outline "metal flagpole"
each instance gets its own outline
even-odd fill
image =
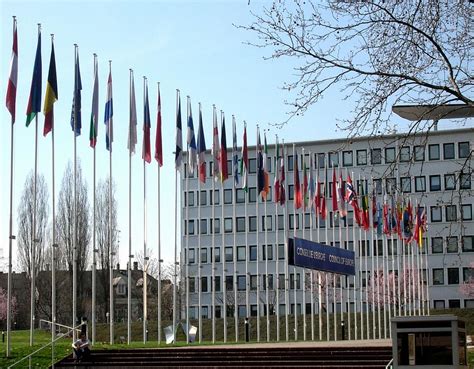
[[[278,204],[279,200],[276,196],[274,199],[275,205],[275,233],[276,255],[275,261],[276,275],[276,315],[276,341],[279,342],[280,340],[280,297],[279,293],[280,287],[279,264],[279,223]],[[274,193],[279,193],[280,189],[277,189],[275,186],[280,186],[279,168],[279,164],[280,158],[279,159],[278,140],[278,135],[275,135],[276,138],[274,174],[277,179],[274,183]]]
[[[73,291],[72,290],[73,298],[73,304],[72,309],[73,321],[72,327],[75,327],[77,322],[77,137],[76,133],[77,125],[77,102],[75,101],[73,110],[74,122],[74,128],[73,132],[74,140],[74,157],[73,192],[73,279],[72,283]],[[75,50],[75,63],[77,63],[78,44],[74,44]],[[77,340],[76,339],[76,331],[77,330],[73,329],[73,341]]]
[[[344,305],[343,282],[343,274],[336,277],[339,278],[340,307],[340,311],[341,325],[344,318]],[[339,214],[338,221],[339,226],[338,229],[339,244],[339,248],[343,248],[342,229],[343,224],[342,220],[343,216],[347,216],[342,213],[342,209],[343,203],[338,204],[338,208],[341,207],[341,211],[338,210]],[[342,197],[342,184],[341,175],[337,180],[339,183],[339,190],[340,195],[336,193],[336,196],[339,196],[338,202],[344,201]],[[337,327],[335,324],[335,340],[337,340]],[[340,174],[340,169],[338,171]],[[334,244],[336,245],[336,241]],[[337,303],[335,306],[336,306],[337,308]],[[337,309],[336,307],[336,313]]]
[[[226,266],[225,243],[225,228],[221,235],[222,239],[221,248],[222,275],[223,287],[223,338],[224,342],[227,342],[227,300],[226,271],[227,273]],[[221,177],[221,196],[222,200],[221,207],[221,219],[224,220],[224,179],[222,174],[224,169],[222,168],[220,169]],[[224,115],[221,109],[221,125]],[[235,281],[233,281],[233,285],[230,287],[235,288]],[[222,146],[221,148],[220,155],[224,154],[223,153]],[[222,165],[227,165],[227,157],[224,164]],[[232,227],[233,229],[235,225],[233,223]],[[221,135],[224,134],[221,130]]]
[[[369,277],[368,260],[370,251],[370,247],[367,247],[368,243],[368,239],[367,230],[364,230],[364,242],[365,256],[364,260],[365,266],[365,295],[366,307],[365,311],[366,315],[366,324],[367,332],[366,330],[367,336],[366,334],[367,339],[370,339],[370,320],[369,295],[369,291],[368,287],[369,281]],[[369,228],[370,226],[370,214],[369,216]],[[366,181],[365,177],[364,179],[364,183]]]
[[[157,334],[158,344],[159,346],[161,343],[161,327],[162,323],[161,319],[162,311],[162,285],[161,287],[162,273],[161,266],[163,261],[161,257],[161,212],[160,208],[161,202],[161,190],[160,171],[161,163],[158,163],[157,174],[157,227],[158,231],[157,235],[158,239],[158,296],[157,300],[158,308],[157,306],[158,324],[158,330]],[[157,83],[158,89],[158,96],[160,96],[160,82]],[[157,109],[161,109],[161,100],[159,105]],[[159,111],[160,117],[161,119],[161,111]],[[188,264],[186,262],[186,267]],[[186,305],[189,306],[189,304]]]
[[[374,234],[374,230],[375,220],[376,213],[372,210],[372,223],[370,239],[371,266],[371,277],[372,301],[371,307],[372,313],[372,338],[375,339],[376,337],[376,311],[377,307],[375,295],[375,286],[374,286],[376,274],[375,267],[375,254],[374,249],[377,250],[377,245],[374,245],[375,238]],[[376,208],[375,195],[372,198],[372,209],[378,210]],[[373,178],[371,176],[371,182],[372,192],[374,193],[375,190],[373,182]],[[378,296],[377,299],[378,302]]]
[[[114,313],[113,278],[113,256],[116,254],[113,252],[112,231],[112,120],[108,125],[109,149],[109,296],[110,304],[109,308],[110,326],[110,344],[114,344]],[[111,76],[111,60],[109,60],[109,73]]]
[[[379,248],[378,229],[383,229],[383,218],[379,217],[381,209],[376,201],[376,205],[377,216],[378,222],[382,222],[382,224],[378,224],[378,227],[375,233],[375,247],[376,267],[375,265],[377,277],[376,285],[377,289],[376,293],[377,297],[377,310],[378,332],[378,338],[380,339],[382,338],[381,329],[381,315],[380,292],[380,279],[379,252]],[[377,195],[377,187],[375,184],[374,189],[376,197]]]
[[[302,272],[303,270],[302,293],[302,303],[303,325],[303,340],[306,341],[306,284],[306,271],[303,267]],[[303,196],[307,196],[304,192],[308,190],[304,188],[304,181],[307,180],[306,176],[304,172],[304,166],[306,163],[304,151],[305,151],[303,146],[301,156],[302,160],[303,178],[302,184],[303,190]],[[303,198],[302,226],[302,238],[305,239],[305,226],[306,228],[305,220],[306,206],[305,202],[305,198]]]
[[[362,270],[363,262],[362,258],[365,253],[363,247],[364,247],[362,239],[362,224],[359,228],[359,240],[358,244],[359,258],[359,277],[358,275],[360,302],[360,322],[361,320],[360,329],[360,336],[362,341],[364,338],[364,321],[363,314],[364,310],[363,301],[363,285]],[[360,173],[359,172],[358,181],[358,193],[361,194],[362,185]]]
[[[334,341],[337,341],[337,313],[336,315],[337,307],[337,299],[336,292],[337,284],[336,280],[338,275],[331,273],[332,280],[333,296],[332,310],[333,316],[333,327]],[[333,209],[331,220],[332,220],[332,246],[336,248],[336,240],[335,235],[336,221],[339,226],[340,215],[337,211],[337,209]],[[337,198],[337,193],[332,190],[332,198]],[[332,163],[333,175],[335,170],[335,165],[333,161]],[[331,189],[337,189],[336,184],[332,184]],[[334,174],[332,179],[338,180]]]
[[[429,277],[428,273],[429,269],[428,258],[428,248],[426,248],[424,255],[425,261],[426,275],[425,273],[426,279],[426,302],[427,314],[429,317],[430,313],[430,303],[429,284]]]
[[[325,294],[326,316],[326,341],[329,341],[330,337],[329,304],[329,281],[328,274],[329,273],[325,272]],[[324,193],[325,203],[329,195],[327,187],[327,170],[329,162],[329,157],[325,162],[325,168],[324,175],[325,179],[324,186]],[[326,203],[325,214],[325,244],[329,246],[328,227],[328,218],[327,205]]]
[[[351,295],[350,290],[350,280],[349,282],[350,276],[346,275],[344,278],[345,286],[347,290],[347,304],[345,307],[347,311],[348,333],[348,340],[351,340],[352,335],[351,318],[351,303],[350,299]],[[345,233],[346,240],[344,249],[349,250],[349,203],[345,195],[346,193],[346,189],[345,182],[342,182],[341,185],[342,190],[344,190],[340,192],[344,193],[344,196],[341,195],[346,207],[346,212]],[[348,172],[347,168],[345,169],[346,180],[347,180]],[[354,228],[354,222],[353,225]]]
[[[317,242],[320,243],[320,229],[321,215],[321,204],[319,172],[319,160],[317,164],[316,175],[316,195],[318,198],[318,207],[315,212],[317,232]],[[318,271],[318,327],[319,341],[322,341],[323,316],[322,313],[322,272]]]
[[[314,341],[314,334],[315,336],[314,327],[314,272],[310,270],[310,286],[311,318],[311,340]],[[314,212],[313,202],[314,198],[313,197],[314,193],[310,192],[308,196],[309,205],[310,211],[310,240],[313,241],[314,226],[313,219],[313,210]],[[309,153],[310,160],[309,163],[309,173],[310,183],[309,185],[314,187],[314,183],[312,178],[313,172],[312,174],[313,168],[313,157],[311,151]]]
[[[92,324],[91,322],[92,330],[92,344],[95,344],[96,338],[96,285],[96,271],[97,267],[96,246],[96,148],[96,144],[94,140],[93,152],[93,217],[93,225],[92,244],[93,250],[92,273],[92,312],[91,316]],[[98,113],[98,82],[97,77],[98,73],[97,54],[94,53],[94,85],[93,98],[92,117],[93,121],[90,123],[94,125],[94,130],[93,134],[96,141],[96,133],[95,129],[98,117],[95,113]],[[54,141],[54,128],[52,132]],[[54,216],[53,218],[53,225],[54,223]],[[97,111],[93,110],[97,109]]]
[[[176,163],[175,178],[175,204],[174,219],[175,223],[174,246],[174,259],[173,282],[173,312],[172,316],[173,322],[172,326],[173,330],[173,335],[177,334],[176,333],[176,329],[177,299],[177,261],[178,239],[178,208],[179,204],[178,197],[178,173],[181,169],[181,159],[177,159],[175,165]],[[179,119],[181,119],[180,114],[180,92],[178,88],[176,91],[177,103],[176,101],[177,117],[179,113]],[[181,135],[183,133],[177,128],[177,134]],[[181,121],[177,122],[179,125],[179,129],[181,129]],[[181,153],[176,152],[176,156],[181,155]],[[177,146],[176,149],[177,150],[182,148]],[[176,344],[176,336],[174,341]]]
[[[285,288],[285,338],[288,343],[289,339],[289,318],[290,310],[289,287],[289,275],[288,252],[288,215],[288,200],[285,194],[285,201],[283,209],[284,237],[284,254],[285,260],[284,264],[285,272],[285,280],[284,282]],[[286,160],[287,160],[284,140],[282,140],[282,151],[283,163],[285,164]],[[286,190],[286,184],[283,188]]]
[[[360,289],[359,278],[357,277],[360,272],[360,266],[358,270],[355,268],[356,272],[354,276],[354,288],[353,292],[354,306],[354,339],[357,340],[359,335],[358,329],[357,308],[357,288]],[[353,224],[352,231],[353,247],[355,254],[355,259],[359,258],[360,262],[360,250],[359,245],[356,238],[356,227],[357,221],[355,220],[360,218],[360,214],[356,215],[356,211],[358,211],[358,208],[353,208],[354,219]],[[356,193],[355,197],[355,201],[359,202],[358,201]],[[354,172],[351,173],[352,178],[354,178]],[[355,267],[357,266],[357,263],[355,263]]]
[[[267,199],[268,193],[265,198],[264,207],[264,220],[262,224],[264,228],[264,237],[265,243],[264,247],[265,263],[265,281],[266,315],[266,334],[267,342],[271,341],[270,340],[270,329],[269,306],[269,288],[270,288],[269,284],[268,263],[268,259],[269,255],[268,248],[267,212],[267,205],[268,197]],[[265,152],[264,164],[264,168],[266,168],[268,163],[268,159]],[[265,137],[264,141],[265,145],[266,150],[266,136],[264,132]]]
[[[127,271],[128,276],[127,287],[127,342],[130,346],[131,340],[131,322],[132,318],[131,305],[131,289],[132,285],[131,281],[132,255],[132,221],[131,217],[132,199],[132,145],[134,145],[132,134],[132,121],[134,105],[133,107],[132,104],[135,104],[135,97],[133,89],[132,91],[133,75],[133,71],[134,70],[130,69],[129,79],[130,83],[130,114],[129,141],[128,145],[129,151],[129,177],[128,182],[129,188],[128,225],[129,230],[128,245],[128,255],[129,253]]]
[[[147,339],[146,335],[147,325],[147,270],[148,266],[147,245],[147,217],[146,194],[147,194],[146,187],[146,162],[144,157],[143,159],[143,217],[144,221],[143,226],[144,241],[143,246],[143,284],[142,288],[143,298],[143,323],[142,321],[143,329],[143,343],[146,343]],[[145,101],[146,88],[147,80],[145,76],[143,78],[143,95]]]
[[[297,306],[297,276],[296,267],[293,267],[293,273],[294,279],[293,277],[294,297],[294,340],[297,341],[298,337],[298,329]],[[294,188],[293,217],[293,235],[295,239],[297,235],[297,228],[298,224],[297,220],[296,207],[296,183],[293,183]],[[295,172],[297,169],[297,160],[298,160],[296,151],[295,144],[293,144],[293,171]],[[295,174],[294,177],[295,179]]]
[[[257,143],[255,153],[257,168],[257,175],[255,176],[256,190],[256,247],[257,251],[256,274],[257,283],[256,290],[256,300],[257,318],[256,322],[257,328],[257,342],[260,342],[260,275],[259,271],[260,257],[260,248],[259,237],[260,233],[259,210],[259,202],[260,194],[258,188],[258,175],[259,157],[258,155],[260,147],[259,148],[260,142],[258,141],[259,135],[259,125],[257,125]]]
[[[215,262],[216,257],[215,236],[215,224],[216,220],[215,215],[215,181],[213,173],[212,175],[212,195],[211,199],[212,203],[212,217],[213,221],[212,238],[212,251],[211,255],[212,259],[211,261],[212,267],[211,275],[212,293],[212,299],[211,303],[212,307],[212,343],[215,343],[216,331],[215,332],[216,325],[215,306],[216,295],[215,270],[216,269]],[[201,272],[200,259],[199,257],[198,276],[199,280],[198,293],[198,300],[199,308],[198,306],[199,318],[199,342],[201,342],[202,321],[200,312],[201,308],[201,284],[200,280]],[[224,221],[225,220],[221,219],[222,225],[219,226],[221,232],[224,232],[223,228],[224,226]],[[212,161],[212,166],[216,165],[214,161]],[[221,281],[222,285],[226,281]],[[213,166],[212,172],[214,172],[214,168]],[[213,113],[215,115],[215,108]],[[221,258],[225,256],[220,255]],[[200,248],[200,242],[199,244],[199,250]],[[200,184],[198,187],[200,188]]]
[[[194,168],[190,166],[192,159],[190,159],[191,152],[190,151],[190,141],[189,132],[190,128],[187,122],[188,129],[187,140],[187,164],[183,167],[188,168],[184,170],[185,180],[185,184],[186,214],[187,232],[185,232],[185,258],[184,256],[185,264],[185,295],[186,305],[185,309],[186,325],[186,331],[187,343],[189,344],[189,269],[189,261],[187,260],[189,256],[189,229],[188,231],[189,223],[189,178]],[[198,232],[198,267],[200,268],[201,263],[200,246],[201,231],[200,228],[200,221],[201,217],[200,212],[200,182],[198,179],[198,190],[197,194],[198,208],[198,222],[197,226]],[[190,112],[190,97],[188,94],[187,99],[187,118],[189,123]]]
[[[236,145],[236,124],[234,114],[232,117],[233,128],[232,132],[233,138],[232,167],[233,177],[233,185],[232,189],[233,197],[233,231],[233,260],[234,282],[235,286],[234,291],[234,322],[235,338],[235,342],[238,342],[239,335],[238,332],[238,304],[237,281],[237,253],[236,230],[236,180],[238,180],[237,174]]]
[[[249,196],[248,179],[248,167],[246,167],[247,163],[244,159],[244,148],[246,144],[247,140],[246,135],[246,123],[244,120],[244,139],[242,145],[243,148],[242,153],[242,168],[246,168],[242,170],[242,176],[246,175],[246,179],[242,177],[243,185],[246,180],[245,186],[246,190],[244,206],[244,211],[246,222],[248,218],[248,205],[250,194]],[[249,271],[248,262],[250,255],[249,245],[248,238],[248,230],[245,234],[245,248],[246,252],[245,265],[246,289],[245,293],[246,293],[245,299],[246,303],[246,320],[250,315],[250,305],[249,301],[250,279]],[[246,229],[248,229],[248,225],[246,223]],[[250,335],[250,329],[249,331],[249,337]]]

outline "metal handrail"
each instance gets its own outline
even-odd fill
[[[22,362],[27,359],[31,358],[31,357],[45,348],[51,345],[58,340],[69,334],[70,332],[74,330],[78,330],[78,327],[81,327],[82,324],[81,324],[74,328],[72,328],[67,332],[59,336],[54,340],[48,343],[42,347],[38,349],[9,366],[7,369],[11,369],[12,368],[21,362]]]
[[[44,322],[49,323],[53,325],[63,327],[69,329],[71,331],[75,328],[66,325],[58,323],[53,323],[52,321],[48,321],[44,319],[40,319],[40,322]],[[78,331],[80,331],[80,329],[76,328],[75,329]],[[81,325],[77,326],[80,327],[80,326]]]
[[[394,359],[393,357],[387,365],[386,365],[385,369],[389,369],[393,367],[392,364]]]

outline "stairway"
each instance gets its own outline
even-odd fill
[[[97,350],[92,352],[91,362],[75,363],[71,355],[65,358],[51,368],[102,368],[119,369],[144,367],[149,368],[243,368],[332,368],[385,368],[392,356],[391,347],[370,347],[368,341],[366,346],[352,347],[301,347],[295,346],[277,347],[253,345],[241,346],[209,346],[156,349],[141,349]]]

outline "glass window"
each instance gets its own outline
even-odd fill
[[[246,259],[246,247],[244,246],[237,246],[237,261],[245,261]]]
[[[207,191],[205,190],[201,190],[200,193],[199,204],[202,206],[206,206],[207,204]]]
[[[207,219],[201,219],[200,222],[200,234],[207,234]]]
[[[200,254],[201,260],[200,258],[201,263],[207,263],[208,261],[208,249],[206,248],[201,248],[201,256]]]
[[[445,160],[450,159],[454,159],[455,157],[455,152],[454,143],[444,143],[443,146],[443,157]]]
[[[457,216],[456,205],[447,205],[446,208],[446,221],[455,221],[457,220]]]
[[[185,221],[185,225],[187,224],[186,228],[185,230],[185,234],[192,235],[196,234],[195,233],[194,226],[194,221],[192,218],[190,221],[189,219],[187,223]]]
[[[435,268],[432,270],[433,274],[433,285],[443,285],[444,283],[444,269],[442,268]]]
[[[226,276],[225,281],[225,286],[227,291],[233,291],[233,277],[232,275],[230,276]]]
[[[448,277],[448,284],[459,284],[459,268],[449,268],[447,269]]]
[[[237,217],[236,220],[236,232],[245,232],[245,217]]]
[[[374,179],[373,181],[373,185],[376,190],[376,193],[380,195],[382,194],[382,179]],[[346,186],[342,187],[345,188],[345,187]]]
[[[474,236],[463,236],[462,239],[462,251],[465,252],[473,252],[474,250]]]
[[[288,167],[288,171],[293,171],[294,165],[293,155],[287,155],[287,161]]]
[[[249,158],[249,162],[248,160],[249,166],[249,173],[251,174],[256,173],[257,169],[256,160],[256,158]]]
[[[220,218],[216,218],[213,220],[214,219],[210,219],[210,226],[212,232],[212,229],[215,234],[219,234],[220,232]]]
[[[401,184],[400,182],[402,192],[406,193],[410,193],[411,191],[411,177],[401,177],[400,180]]]
[[[447,237],[447,253],[458,253],[458,240],[457,236],[449,236],[451,237]]]
[[[185,206],[189,206],[190,207],[194,206],[194,191],[189,191],[187,194],[187,201],[185,205]]]
[[[268,288],[269,290],[273,290],[273,274],[268,274]],[[266,278],[267,280],[267,275],[263,275],[263,290],[265,291],[267,288],[267,283]],[[266,305],[264,305],[264,308],[266,308]]]
[[[408,146],[404,146],[406,147],[401,147],[400,152],[400,161],[403,162],[409,162],[411,158],[410,157],[410,147]]]
[[[214,196],[210,196],[210,205],[219,205],[220,203],[220,194],[219,189],[215,189],[213,195]],[[210,193],[212,193],[212,190],[210,190]]]
[[[296,222],[296,229],[300,229],[299,224],[299,214],[296,214],[296,216],[293,214],[289,214],[288,221],[289,219],[289,229],[291,230],[295,229],[295,220]]]
[[[387,248],[389,256],[390,254],[391,256],[393,251],[393,255],[397,255],[398,253],[398,243],[396,239],[393,240],[393,248],[392,245],[392,240],[389,239],[387,243]]]
[[[233,230],[232,223],[232,218],[225,218],[224,221],[224,232],[227,233],[231,233]]]
[[[455,174],[445,174],[444,177],[445,190],[455,190],[456,188]]]
[[[250,187],[249,190],[249,203],[255,203],[257,198],[257,191],[256,187]]]
[[[249,219],[249,231],[252,232],[256,232],[257,230],[257,220],[256,216],[250,216]]]
[[[251,275],[250,278],[250,289],[252,290],[256,290],[257,288],[258,278],[257,280],[257,275]]]
[[[443,300],[434,300],[433,302],[434,304],[434,308],[437,309],[445,309],[445,301]]]
[[[381,164],[382,162],[382,155],[381,150],[380,148],[376,148],[371,150],[371,163],[372,165],[377,164]]]
[[[474,268],[468,267],[464,267],[463,270],[463,282],[468,282],[474,280]]]
[[[266,231],[271,231],[273,230],[272,221],[272,215],[267,215],[265,223],[265,216],[262,216],[261,219],[261,230],[263,231],[268,230]]]
[[[442,220],[442,214],[441,207],[439,206],[432,206],[430,207],[431,217],[431,222],[441,222]]]
[[[284,244],[279,244],[278,247],[278,260],[283,260],[285,259]]]
[[[240,291],[245,291],[246,289],[246,276],[244,275],[239,275],[237,278],[237,289]]]
[[[257,259],[257,249],[256,245],[250,245],[249,248],[249,257],[250,261],[256,261]]]
[[[469,142],[459,142],[458,145],[458,157],[461,158],[468,158],[470,154],[470,149]]]
[[[232,189],[224,189],[224,204],[232,204]]]
[[[267,156],[267,163],[266,168],[269,173],[273,172],[272,171],[272,166],[273,158],[271,156]]]
[[[440,160],[440,151],[439,144],[430,144],[429,147],[429,160]]]
[[[208,292],[208,287],[207,278],[208,277],[205,276],[201,277],[201,291],[204,292]]]
[[[278,230],[284,230],[284,216],[282,215],[278,215]]]
[[[460,188],[463,189],[471,189],[471,174],[469,173],[461,173],[460,176]]]
[[[356,161],[357,165],[367,165],[367,150],[363,149],[364,150],[357,150],[356,153],[357,156]]]
[[[220,258],[221,252],[220,247],[216,247],[214,250],[214,260],[217,264],[218,263],[221,261],[221,256]],[[211,257],[212,259],[212,254]],[[212,252],[212,249],[211,250]]]
[[[227,172],[229,176],[232,176],[233,175],[232,166],[232,162],[233,161],[229,160],[227,162]]]
[[[319,153],[318,152],[317,157],[318,168],[322,169],[325,168],[325,153]]]
[[[432,253],[435,254],[443,253],[443,238],[441,237],[434,237],[432,238],[431,239]]]
[[[449,299],[448,301],[448,305],[450,309],[456,308],[460,308],[461,307],[460,304],[460,300],[458,299]]]
[[[195,249],[189,249],[188,252],[188,256],[189,264],[194,264],[195,262]]]
[[[189,277],[188,284],[189,282],[189,291],[190,293],[194,293],[196,292],[195,289],[195,278],[193,277]]]
[[[396,155],[395,148],[391,147],[387,148],[385,148],[385,163],[391,163],[395,162],[395,157]]]
[[[464,307],[467,308],[471,309],[474,308],[474,299],[465,299],[464,302]]]
[[[424,176],[419,176],[415,177],[415,191],[418,192],[425,192],[426,190],[426,180]]]
[[[296,288],[298,291],[301,287],[301,275],[298,273],[291,273],[290,276],[290,289],[295,289],[295,283],[296,281]],[[295,281],[295,276],[296,276],[296,280]]]
[[[395,193],[396,189],[396,179],[394,178],[386,178],[386,189],[388,193]]]
[[[237,188],[236,191],[235,195],[236,197],[236,203],[245,203],[245,191],[241,188]]]
[[[343,166],[347,167],[348,166],[353,166],[353,152],[351,151],[344,151],[343,154]]]
[[[329,167],[334,167],[332,166],[338,167],[339,165],[339,157],[338,152],[330,152],[329,155]]]
[[[414,146],[414,157],[415,161],[424,161],[425,159],[425,147],[423,146]]]
[[[430,183],[430,191],[440,191],[441,189],[441,176],[439,175],[433,175],[429,177]]]
[[[233,260],[233,247],[229,246],[230,247],[225,247],[225,261],[228,262],[232,262]]]
[[[470,204],[464,204],[462,205],[461,206],[461,214],[462,220],[472,220],[472,205]]]
[[[266,259],[270,261],[273,260],[273,245],[269,244],[270,245],[262,245],[262,260],[265,261],[268,254],[268,259]]]

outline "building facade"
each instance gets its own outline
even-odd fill
[[[285,143],[284,151],[286,204],[282,206],[274,202],[273,186],[275,171],[281,168],[275,160],[275,145],[269,145],[266,164],[269,171],[270,192],[265,203],[257,193],[257,163],[255,146],[248,149],[249,164],[248,191],[242,190],[242,177],[236,185],[233,177],[231,149],[228,149],[228,179],[223,183],[213,180],[212,153],[206,152],[206,183],[199,182],[197,173],[188,175],[186,165],[181,180],[181,246],[182,274],[187,281],[189,317],[211,318],[214,305],[216,318],[223,317],[225,311],[230,318],[236,308],[239,317],[265,315],[268,308],[271,314],[318,313],[319,309],[344,312],[365,309],[372,303],[370,297],[359,306],[359,293],[370,288],[369,278],[385,267],[384,273],[402,275],[402,260],[415,260],[419,277],[428,291],[417,297],[419,306],[429,300],[430,308],[474,307],[474,301],[460,294],[460,285],[474,275],[474,225],[472,211],[474,201],[472,183],[474,133],[472,129],[432,131],[428,134],[408,135],[399,134],[362,138],[300,142],[294,144],[298,157],[299,179],[303,185],[303,168],[312,166],[312,177],[326,187],[327,218],[323,220],[309,209],[294,210],[294,145]],[[333,166],[338,180],[351,176],[355,189],[360,192],[361,184],[374,202],[384,205],[395,199],[424,207],[427,217],[427,227],[421,248],[413,251],[417,243],[404,244],[396,235],[385,236],[372,228],[366,233],[355,224],[353,208],[347,203],[348,214],[345,219],[337,219],[331,208]],[[330,285],[325,278],[302,268],[286,267],[286,238],[294,236],[309,239],[355,251],[356,277],[336,278],[336,299],[320,297],[320,284]]]

